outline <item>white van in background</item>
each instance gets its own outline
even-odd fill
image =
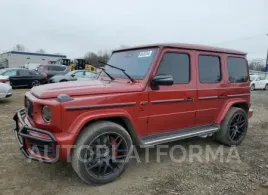
[[[38,63],[29,63],[24,65],[23,64],[23,68],[25,68],[30,70],[34,70],[39,66],[42,64]]]

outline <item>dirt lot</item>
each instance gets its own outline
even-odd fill
[[[150,163],[145,163],[145,151],[140,149],[139,154],[142,163],[137,163],[134,159],[125,173],[116,181],[107,185],[101,186],[88,186],[81,181],[72,169],[70,164],[64,163],[60,163],[51,165],[34,162],[27,162],[19,150],[12,131],[11,131],[14,126],[12,119],[14,112],[23,106],[23,97],[26,90],[20,89],[14,91],[13,97],[8,100],[0,100],[0,194],[74,194],[135,194],[139,195],[146,194],[168,194],[172,195],[181,194],[196,194],[200,195],[205,194],[248,194],[252,195],[263,194],[268,194],[268,120],[268,91],[254,91],[252,94],[252,103],[255,111],[254,116],[250,121],[247,137],[242,144],[237,149],[241,162],[234,158],[227,162],[226,157],[230,153],[230,148],[224,147],[225,160],[222,164],[219,159],[206,161],[205,152],[202,153],[201,160],[195,160],[191,162],[188,157],[184,162],[173,162],[169,156],[162,156],[160,164],[156,159],[156,155],[157,149],[152,149],[149,155]],[[195,138],[169,144],[170,148],[175,145],[180,145],[188,149],[190,145],[199,145],[205,150],[207,146],[211,146],[215,152],[219,145],[210,139]],[[176,156],[183,155],[178,152]],[[164,152],[170,149],[162,149]]]

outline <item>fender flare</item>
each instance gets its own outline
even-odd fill
[[[216,120],[216,124],[221,124],[224,119],[226,115],[230,109],[234,105],[238,103],[244,103],[248,104],[248,103],[245,99],[239,98],[235,98],[237,99],[232,99],[226,102]]]
[[[135,132],[136,127],[135,126],[132,118],[130,114],[124,110],[120,109],[112,109],[114,110],[109,110],[109,112],[103,112],[103,110],[97,110],[86,112],[78,116],[72,124],[68,130],[69,133],[77,135],[79,134],[85,125],[94,120],[111,118],[118,117],[123,118],[124,122],[125,122],[127,127],[128,127],[128,131],[130,134],[134,142],[140,142],[139,136],[138,135],[136,130]]]

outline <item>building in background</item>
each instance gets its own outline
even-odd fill
[[[27,64],[32,63],[45,64],[49,64],[50,61],[56,61],[63,58],[66,58],[66,55],[47,54],[41,53],[37,53],[23,52],[11,51],[9,52],[8,52],[0,54],[0,65],[2,65],[7,68],[16,68],[24,66]]]

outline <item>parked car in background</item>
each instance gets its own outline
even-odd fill
[[[36,68],[36,70],[39,72],[44,73],[46,74],[48,79],[49,79],[54,76],[57,75],[64,75],[68,73],[69,71],[70,73],[70,68],[68,66],[62,65],[51,64],[49,65],[41,65]]]
[[[5,98],[11,97],[12,95],[12,87],[7,83],[1,83],[1,80],[0,83],[0,99]]]
[[[64,75],[56,75],[50,78],[48,82],[50,83],[65,82],[69,81],[84,80],[92,80],[96,78],[97,74],[88,70],[74,70],[76,71],[72,71]]]
[[[5,72],[5,69],[1,69],[0,72],[0,83],[5,83],[9,84],[9,76],[5,76],[1,74]]]
[[[256,75],[252,74],[254,75],[250,75],[251,86],[251,90],[260,89],[268,90],[268,79],[264,76]]]
[[[0,64],[0,69],[4,69],[5,67],[4,66]]]
[[[0,71],[0,76],[5,76],[5,77],[8,81],[12,87],[29,87],[40,86],[38,85],[43,84],[47,83],[47,75],[31,70],[20,68],[8,68]]]

